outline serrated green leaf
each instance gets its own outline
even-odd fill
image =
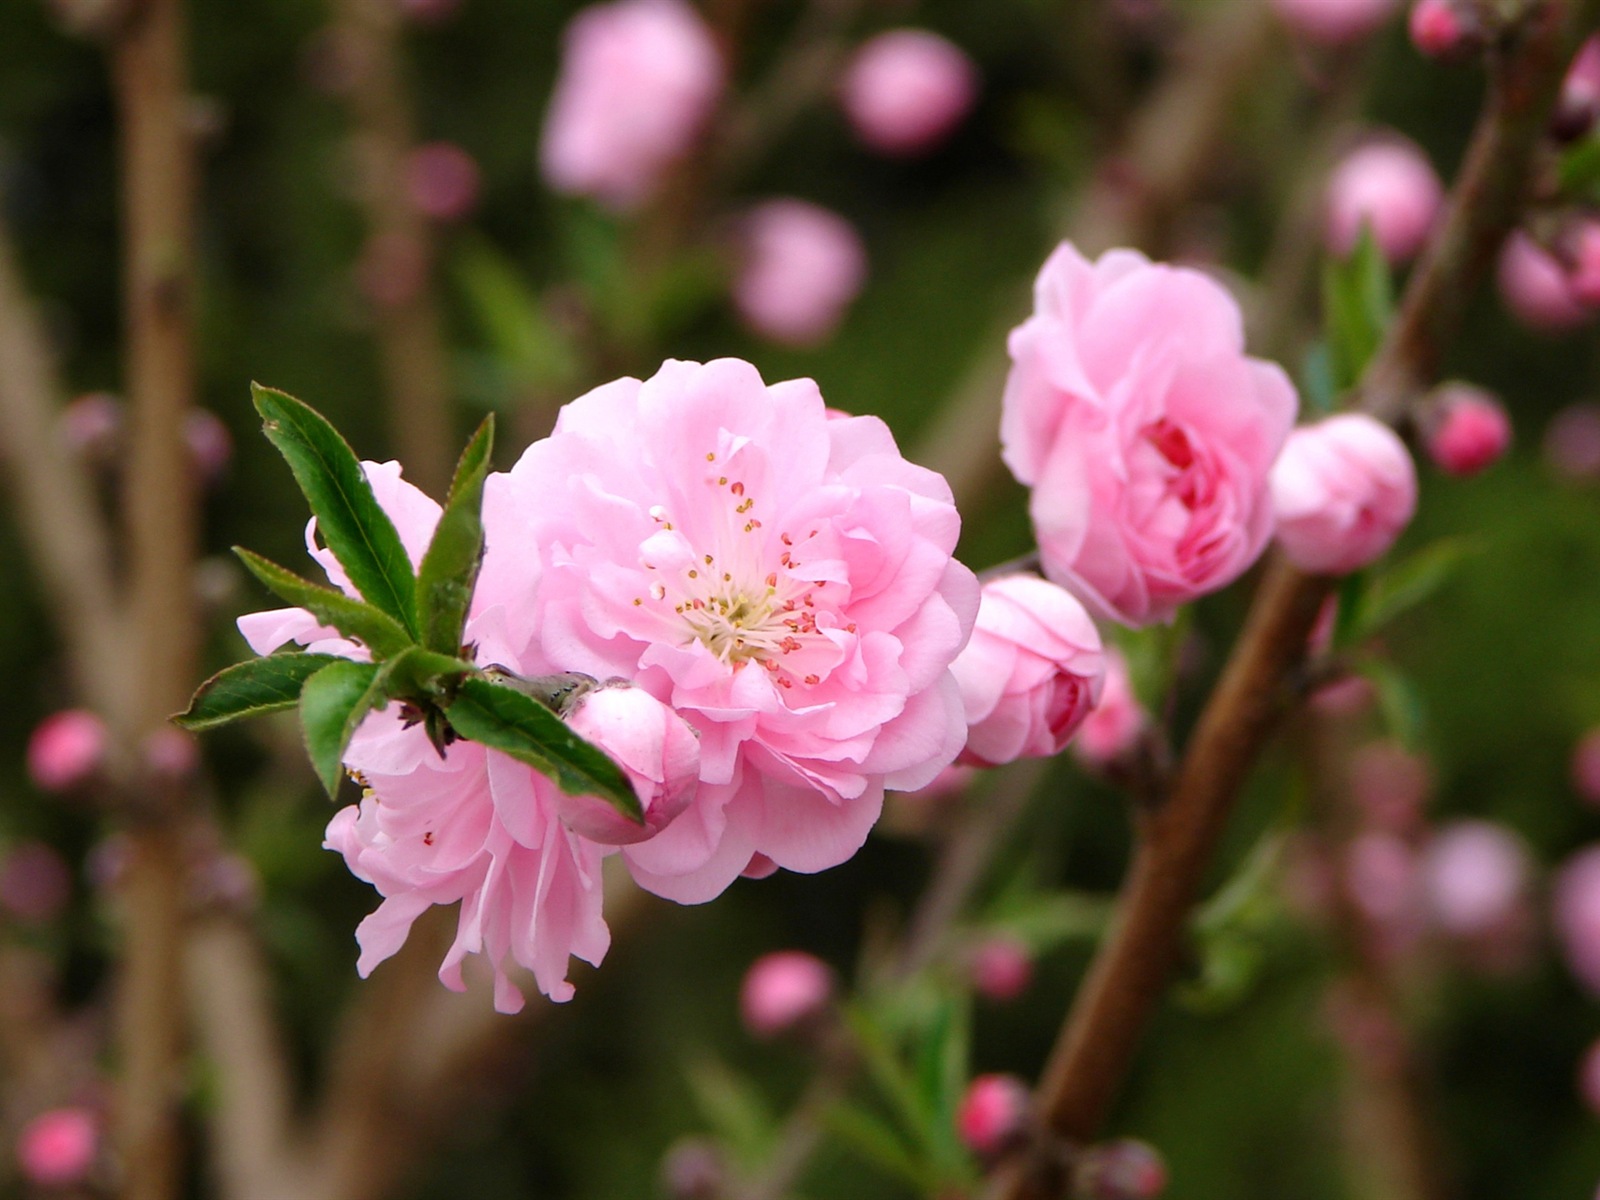
[[[336,795],[342,772],[343,755],[357,727],[381,696],[380,668],[378,664],[339,659],[312,675],[304,684],[299,701],[304,741],[315,772],[330,798]]]
[[[200,685],[184,712],[173,717],[174,724],[191,731],[208,730],[240,718],[291,708],[297,705],[305,681],[322,668],[339,660],[335,656],[303,653],[278,653],[227,667]]]
[[[259,555],[240,547],[234,547],[234,553],[252,574],[279,598],[296,607],[306,609],[320,622],[365,645],[377,659],[400,653],[413,643],[406,630],[394,619],[371,604],[350,597],[336,589],[307,580]]]
[[[1355,386],[1379,346],[1394,312],[1393,287],[1390,271],[1369,226],[1365,226],[1355,247],[1347,258],[1326,260],[1322,280],[1323,323],[1333,384],[1340,393]]]
[[[335,428],[312,408],[287,394],[252,384],[254,403],[264,422],[264,433],[287,461],[318,522],[319,533],[362,597],[399,622],[414,639],[418,629],[415,601],[415,577],[409,557],[390,518],[379,505],[357,457]]]
[[[568,794],[600,796],[632,821],[643,824],[643,813],[639,800],[623,772],[608,756],[575,733],[565,722],[532,698],[514,689],[479,678],[464,680],[446,707],[446,715],[459,735],[515,757],[548,775]]]
[[[477,670],[474,664],[456,656],[442,654],[413,645],[384,664],[386,686],[389,695],[418,702],[443,704],[453,695],[461,680]]]
[[[466,619],[483,554],[484,535],[481,511],[485,479],[490,468],[494,434],[494,418],[491,413],[480,425],[459,460],[446,504],[417,572],[416,603],[423,645],[438,653],[454,655],[460,651]]]

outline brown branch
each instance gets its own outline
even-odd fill
[[[1099,1133],[1176,959],[1191,906],[1237,794],[1290,694],[1293,674],[1303,658],[1307,636],[1332,581],[1306,576],[1276,559],[1269,565],[1237,644],[1196,727],[1166,803],[1142,819],[1137,850],[1119,904],[1117,924],[1096,955],[1040,1083],[1039,1108],[1049,1136],[1083,1143]],[[1551,8],[1540,7],[1517,38],[1493,56],[1490,93],[1446,216],[1410,282],[1394,327],[1363,379],[1362,407],[1391,419],[1400,415],[1433,371],[1488,256],[1513,220],[1571,46]],[[1047,1138],[1000,1171],[993,1192],[1003,1200],[1042,1200],[1062,1194],[1063,1180]]]

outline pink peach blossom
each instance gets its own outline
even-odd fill
[[[844,217],[796,198],[765,201],[748,212],[741,222],[743,256],[732,294],[741,318],[754,331],[781,343],[799,346],[819,344],[830,336],[866,279],[866,252],[860,236]]]
[[[1478,473],[1500,459],[1510,444],[1512,431],[1510,419],[1504,407],[1493,394],[1468,384],[1452,384],[1440,389],[1426,427],[1425,442],[1429,457],[1442,469],[1451,474],[1465,476]]]
[[[1408,19],[1408,30],[1412,42],[1423,55],[1436,58],[1450,56],[1463,46],[1467,32],[1467,26],[1455,0],[1416,0]]]
[[[746,973],[740,989],[740,1015],[745,1028],[755,1037],[767,1039],[789,1032],[819,1017],[831,1002],[835,988],[833,971],[817,957],[801,951],[791,950],[769,953],[756,960]]]
[[[55,713],[41,721],[31,734],[27,746],[26,761],[29,777],[37,788],[44,792],[59,793],[79,787],[94,777],[103,765],[108,746],[108,734],[102,718],[87,710],[73,709]]]
[[[546,118],[540,159],[546,181],[560,193],[592,197],[613,210],[630,211],[650,199],[667,171],[691,149],[722,91],[725,70],[712,33],[694,8],[681,0],[616,0],[583,8],[566,29],[561,70]]]
[[[1048,757],[1062,750],[1100,697],[1105,664],[1098,631],[1080,603],[1061,587],[1034,576],[1018,573],[985,583],[972,637],[951,666],[961,690],[969,731],[961,761],[975,766],[994,766],[1025,757]]]
[[[1272,500],[1278,524],[1276,536],[1286,555],[1303,570],[1325,574],[1345,574],[1367,565],[1386,552],[1415,512],[1417,484],[1414,464],[1404,444],[1390,428],[1364,414],[1346,412],[1293,431],[1271,473]]]
[[[956,1116],[956,1130],[963,1143],[975,1152],[986,1157],[999,1155],[1025,1134],[1032,1098],[1025,1083],[1014,1075],[993,1073],[977,1076],[970,1083],[959,1105]]]
[[[1593,995],[1600,996],[1600,846],[1591,846],[1573,855],[1560,869],[1553,884],[1552,897],[1555,929],[1568,967],[1586,989]]]
[[[881,420],[828,416],[815,384],[806,379],[767,386],[749,363],[723,360],[705,364],[669,362],[649,381],[618,379],[565,406],[552,437],[531,446],[509,474],[489,478],[484,508],[493,546],[542,549],[542,575],[528,572],[519,554],[486,555],[477,602],[503,620],[506,665],[527,674],[558,670],[625,678],[676,710],[700,735],[700,782],[695,801],[667,830],[622,851],[637,881],[668,898],[697,903],[717,895],[759,855],[786,869],[814,873],[852,856],[879,815],[885,788],[911,791],[930,782],[959,752],[967,737],[960,690],[949,667],[969,635],[979,596],[975,577],[951,557],[960,523],[944,479],[904,461]]]
[[[1443,931],[1455,937],[1471,938],[1487,935],[1511,920],[1524,900],[1530,881],[1531,854],[1518,836],[1501,825],[1481,820],[1459,820],[1441,827],[1428,842],[1422,858],[1422,884],[1430,914]]]
[[[1575,329],[1587,323],[1594,314],[1575,297],[1567,270],[1558,259],[1520,229],[1507,237],[1498,260],[1497,279],[1501,296],[1512,315],[1526,327],[1536,332],[1559,333]]]
[[[1393,133],[1355,148],[1335,168],[1328,182],[1326,228],[1330,248],[1336,255],[1349,255],[1357,244],[1363,228],[1369,228],[1381,253],[1391,263],[1401,263],[1415,256],[1426,240],[1443,202],[1443,187],[1427,156],[1413,142]]]
[[[693,798],[699,776],[699,748],[696,734],[681,717],[648,693],[632,686],[604,686],[581,699],[566,719],[575,731],[610,754],[629,777],[643,809],[645,822],[636,824],[600,797],[555,794],[555,807],[561,822],[576,833],[600,843],[619,845],[640,842],[658,833],[682,812]]]
[[[1148,717],[1136,696],[1127,662],[1120,650],[1108,645],[1105,649],[1105,677],[1099,701],[1084,720],[1073,743],[1073,750],[1082,761],[1099,769],[1104,769],[1133,748],[1148,725]]]
[[[875,36],[859,48],[846,69],[840,89],[840,99],[848,119],[862,143],[887,155],[910,156],[925,152],[944,139],[965,117],[976,99],[980,80],[976,66],[960,48],[941,36],[921,29],[896,29]]]
[[[1026,991],[1033,978],[1033,958],[1026,944],[1012,937],[994,936],[985,939],[972,948],[968,963],[973,990],[986,999],[1002,1003],[1014,999]]]
[[[1343,45],[1366,37],[1387,21],[1398,7],[1399,0],[1272,0],[1272,6],[1284,22],[1295,32],[1314,42],[1329,45]]]
[[[61,1187],[81,1182],[88,1176],[99,1148],[101,1133],[99,1118],[88,1108],[71,1106],[48,1110],[29,1121],[19,1135],[16,1150],[18,1164],[24,1177],[34,1184],[45,1187]]]
[[[446,141],[435,141],[413,147],[407,155],[405,165],[406,191],[413,207],[425,216],[440,222],[458,221],[469,215],[476,206],[481,188],[481,171],[475,159],[459,145]]]
[[[1136,626],[1169,619],[1180,605],[1233,581],[1257,559],[1272,531],[1266,476],[1294,420],[1298,398],[1279,367],[1244,355],[1240,310],[1219,284],[1194,270],[1154,264],[1136,252],[1116,249],[1092,264],[1067,242],[1048,259],[1035,285],[1035,314],[1010,334],[1012,368],[1006,385],[1001,431],[1004,459],[1018,480],[1032,487],[1030,509],[1046,575],[1075,593],[1094,613]]]

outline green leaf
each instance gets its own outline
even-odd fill
[[[702,1118],[723,1145],[727,1147],[742,1164],[756,1167],[769,1155],[775,1138],[776,1124],[759,1090],[747,1079],[715,1059],[690,1064],[685,1073],[685,1080]]]
[[[494,436],[494,419],[491,413],[480,425],[459,460],[446,504],[418,570],[416,582],[416,603],[423,645],[438,653],[454,655],[460,651],[464,628],[483,553],[484,535],[481,511],[485,478],[489,470]]]
[[[510,262],[485,240],[466,240],[452,259],[453,274],[494,351],[495,358],[510,369],[524,387],[560,388],[574,380],[578,372],[576,360],[565,336],[548,317],[537,295]]]
[[[943,1172],[961,1172],[969,1157],[956,1132],[956,1116],[969,1076],[970,1042],[970,1004],[968,994],[962,993],[943,995],[923,1036],[917,1055],[917,1084],[929,1115],[925,1138]]]
[[[903,1064],[891,1040],[874,1016],[859,1004],[846,1005],[843,1013],[868,1073],[909,1136],[928,1149],[927,1135],[936,1114],[927,1104],[908,1068]]]
[[[356,729],[381,695],[382,683],[379,664],[338,659],[306,679],[299,701],[304,740],[314,769],[330,798],[336,795],[342,772],[343,755]]]
[[[1559,185],[1562,192],[1570,194],[1579,199],[1594,201],[1600,198],[1600,138],[1591,134],[1588,138],[1577,142],[1562,154],[1559,166]]]
[[[320,622],[365,645],[376,658],[384,658],[398,653],[413,644],[410,635],[396,620],[372,605],[349,597],[341,591],[309,581],[262,557],[240,547],[235,547],[234,552],[255,577],[277,596],[293,606],[306,609]]]
[[[416,636],[415,579],[409,557],[390,518],[379,505],[357,457],[335,428],[312,408],[284,393],[252,384],[253,397],[267,437],[286,459],[318,522],[319,533],[361,595]]]
[[[1361,634],[1369,635],[1399,616],[1431,598],[1456,572],[1463,563],[1481,548],[1473,539],[1457,537],[1440,539],[1415,552],[1382,574],[1370,587],[1361,611]]]
[[[172,718],[174,723],[187,730],[200,731],[211,729],[240,718],[291,708],[297,703],[306,680],[322,668],[339,660],[331,655],[299,653],[279,653],[240,663],[225,669],[204,682],[194,694],[187,709]]]
[[[597,795],[633,821],[643,824],[643,813],[638,798],[623,772],[608,756],[575,733],[565,722],[527,695],[497,683],[468,678],[446,706],[446,715],[459,735],[510,755],[545,773],[570,795]]]
[[[1371,658],[1361,664],[1360,671],[1371,680],[1377,691],[1379,708],[1389,732],[1407,749],[1416,750],[1420,745],[1426,732],[1427,716],[1422,697],[1410,679],[1391,663],[1381,658]]]
[[[423,704],[433,703],[442,705],[452,698],[462,679],[478,670],[474,664],[456,656],[440,654],[418,646],[411,646],[384,664],[386,687],[389,695]]]
[[[875,1166],[907,1182],[920,1191],[931,1192],[937,1181],[936,1175],[920,1162],[895,1131],[873,1113],[857,1105],[841,1102],[826,1108],[822,1115],[822,1123],[827,1130]]]
[[[1329,259],[1325,264],[1322,284],[1323,320],[1333,382],[1339,393],[1355,386],[1379,346],[1394,312],[1393,287],[1388,266],[1370,230],[1366,225],[1352,253],[1345,260]]]

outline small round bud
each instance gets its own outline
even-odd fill
[[[1451,58],[1461,53],[1471,42],[1466,24],[1455,0],[1417,0],[1409,14],[1408,29],[1412,43],[1420,53],[1431,58]]]
[[[165,727],[154,731],[145,738],[142,749],[145,770],[156,780],[169,784],[177,784],[189,780],[198,769],[200,761],[198,742],[190,733],[174,727]]]
[[[994,1073],[977,1076],[971,1081],[956,1112],[956,1129],[961,1141],[980,1156],[995,1157],[1015,1145],[1026,1135],[1032,1097],[1025,1083],[1015,1075]]]
[[[26,841],[15,845],[0,858],[0,910],[22,924],[42,924],[57,918],[71,899],[72,873],[64,859],[52,846],[38,841]]]
[[[27,749],[27,768],[34,785],[45,793],[60,793],[75,789],[90,781],[102,768],[107,750],[108,737],[104,722],[94,713],[79,708],[55,713],[40,723],[30,737]]]
[[[1452,937],[1475,938],[1486,936],[1510,922],[1526,896],[1530,877],[1530,854],[1521,839],[1505,827],[1483,820],[1460,820],[1441,827],[1428,844],[1422,858],[1422,885],[1429,912],[1441,930]]]
[[[1428,454],[1434,463],[1449,474],[1463,476],[1476,474],[1501,459],[1510,444],[1512,433],[1511,421],[1504,407],[1490,392],[1467,384],[1450,384],[1440,390],[1427,423],[1425,442]]]
[[[740,265],[733,287],[733,301],[741,319],[750,330],[781,344],[803,347],[820,344],[832,334],[867,278],[867,262],[864,244],[853,226],[838,214],[801,200],[783,198],[766,201],[752,208],[739,223]]]
[[[659,1175],[662,1193],[671,1200],[717,1200],[723,1193],[727,1172],[722,1153],[715,1143],[708,1138],[684,1137],[673,1143],[663,1157]]]
[[[1600,403],[1578,403],[1566,407],[1556,414],[1547,426],[1543,444],[1546,461],[1556,473],[1573,482],[1600,477]]]
[[[1079,1200],[1153,1200],[1164,1193],[1168,1180],[1167,1168],[1159,1152],[1147,1143],[1133,1139],[1121,1139],[1091,1147],[1082,1153],[1074,1169],[1074,1196]]]
[[[194,408],[186,415],[183,427],[183,435],[193,462],[201,480],[207,485],[215,485],[226,472],[233,455],[233,440],[227,427],[214,413],[202,408]]]
[[[991,1001],[1004,1002],[1017,998],[1029,987],[1033,978],[1033,958],[1028,946],[1019,940],[1008,936],[996,936],[984,939],[972,949],[969,961],[970,978],[976,993]]]
[[[953,131],[972,107],[980,83],[976,66],[964,52],[948,40],[926,30],[898,29],[879,34],[862,45],[846,69],[840,91],[841,103],[856,134],[865,145],[886,155],[910,156],[929,151]]]
[[[1573,788],[1584,802],[1593,806],[1600,806],[1600,728],[1596,728],[1584,735],[1574,747],[1570,763],[1570,777]]]
[[[1434,224],[1443,200],[1443,186],[1427,157],[1414,143],[1394,133],[1355,148],[1341,161],[1330,176],[1327,193],[1327,234],[1330,249],[1339,256],[1348,255],[1356,246],[1363,228],[1370,228],[1379,250],[1391,264],[1407,261],[1420,250]]]
[[[793,950],[770,953],[756,960],[745,975],[740,992],[740,1013],[746,1029],[755,1038],[770,1039],[814,1022],[829,1008],[834,994],[834,974],[827,965],[811,954]]]
[[[1561,948],[1569,969],[1590,994],[1600,996],[1600,846],[1591,846],[1574,855],[1557,872],[1552,890],[1554,922]]]
[[[1588,322],[1593,314],[1574,295],[1567,271],[1560,261],[1525,232],[1518,230],[1507,237],[1498,261],[1497,280],[1501,296],[1512,315],[1527,328],[1535,332],[1555,334],[1573,330]]]
[[[126,418],[123,402],[108,392],[95,392],[78,396],[63,408],[57,419],[57,429],[59,438],[75,456],[99,466],[106,466],[116,461],[121,451]]]
[[[100,1142],[99,1119],[87,1108],[74,1106],[54,1109],[44,1112],[25,1125],[18,1138],[16,1156],[22,1174],[33,1184],[44,1187],[60,1187],[83,1182],[93,1165]]]
[[[477,163],[463,148],[451,142],[437,141],[417,146],[408,153],[405,166],[407,193],[414,208],[425,216],[440,222],[460,221],[472,213],[477,204],[481,188],[481,173]]]

